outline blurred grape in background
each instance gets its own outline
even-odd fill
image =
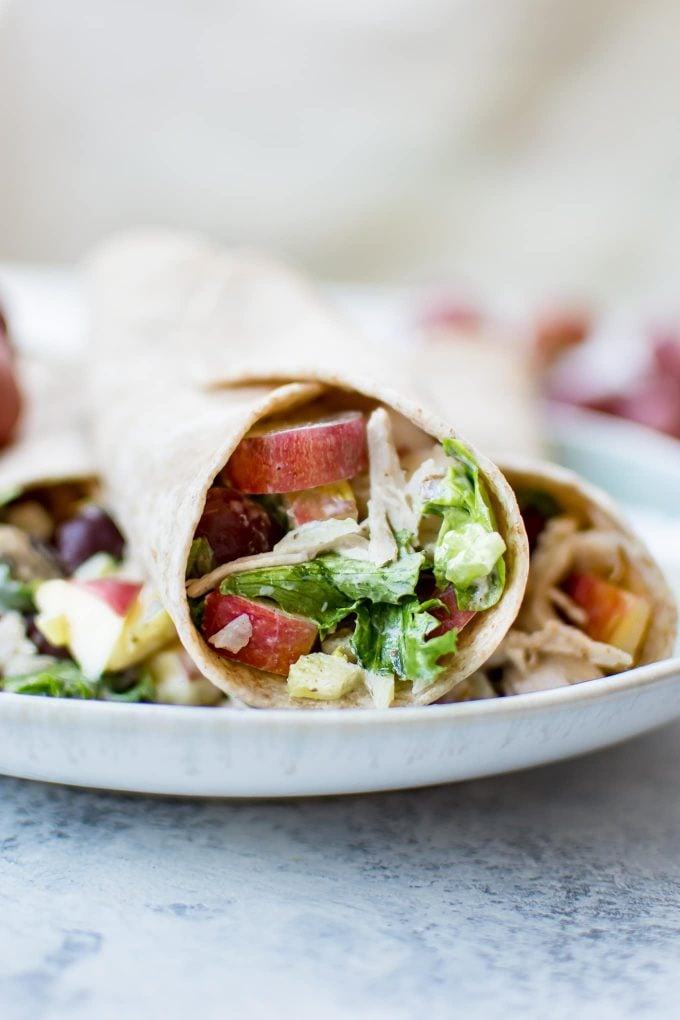
[[[678,125],[680,6],[675,0],[418,0],[280,0],[275,4],[254,0],[59,0],[0,0],[0,260],[70,260],[110,230],[143,221],[200,229],[228,241],[267,245],[326,277],[393,281],[448,278],[490,291],[507,286],[591,296],[639,292],[674,293],[680,282],[680,136]]]

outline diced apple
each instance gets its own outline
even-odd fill
[[[227,476],[236,488],[247,493],[290,493],[352,478],[365,468],[367,459],[365,418],[361,413],[349,411],[321,420],[272,425],[256,430],[243,439],[232,455],[227,466]]]
[[[356,521],[358,517],[357,504],[349,482],[343,481],[288,494],[284,501],[289,522],[292,528],[314,521],[320,521],[334,518],[341,519],[351,518]]]
[[[171,620],[156,598],[139,584],[115,578],[104,578],[90,581],[52,580],[42,584],[35,595],[39,613],[35,621],[37,628],[53,646],[66,647],[87,676],[97,679],[104,671],[124,669],[137,663],[175,637],[175,630]]]
[[[223,699],[223,693],[202,675],[182,646],[178,643],[171,647],[156,653],[149,658],[146,665],[154,681],[157,701],[166,704],[193,705],[215,705]]]
[[[475,615],[475,611],[458,610],[456,595],[454,587],[450,586],[442,592],[434,592],[433,597],[444,603],[444,607],[431,610],[431,615],[441,621],[440,625],[428,635],[428,638],[438,637],[453,629],[460,631],[466,626]]]
[[[21,411],[21,397],[15,375],[12,356],[9,346],[3,343],[0,347],[0,446],[4,445],[13,436]]]
[[[206,599],[202,628],[203,635],[209,643],[211,638],[226,627],[230,622],[244,615],[249,618],[252,630],[249,641],[236,652],[231,652],[224,648],[214,648],[217,653],[227,658],[282,676],[287,676],[291,665],[301,656],[311,651],[318,634],[318,628],[311,620],[286,613],[272,605],[214,591],[210,593]]]
[[[154,590],[145,585],[132,605],[126,619],[124,628],[117,644],[113,649],[106,666],[107,670],[122,670],[138,663],[157,650],[167,645],[178,637],[173,623]]]
[[[649,624],[651,609],[646,599],[625,590],[592,574],[571,574],[564,585],[564,589],[571,599],[586,612],[587,619],[584,630],[593,639],[619,648],[635,658],[643,640]]]
[[[81,589],[89,592],[104,602],[119,616],[125,617],[142,588],[141,584],[111,577],[86,580],[74,580],[73,584]]]

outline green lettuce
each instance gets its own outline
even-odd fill
[[[237,595],[247,598],[270,598],[285,611],[303,615],[317,622],[322,638],[363,602],[396,604],[414,593],[423,559],[421,553],[410,553],[393,563],[380,567],[369,561],[353,559],[336,554],[326,554],[306,563],[259,569],[229,576],[221,584],[220,593]]]
[[[216,567],[216,562],[213,550],[208,540],[204,537],[200,537],[193,540],[190,550],[186,570],[186,578],[195,578],[202,577],[212,571]]]
[[[440,589],[451,583],[455,590],[459,609],[480,611],[491,607],[500,599],[505,585],[505,565],[503,557],[506,546],[496,527],[496,520],[476,463],[461,442],[449,439],[443,439],[444,452],[453,460],[444,477],[432,487],[423,506],[423,513],[437,514],[442,520],[434,551],[434,570],[436,583]]]
[[[457,631],[452,629],[434,638],[427,636],[441,624],[427,610],[442,604],[434,600],[422,604],[414,596],[398,605],[381,604],[370,606],[363,604],[358,607],[356,627],[350,642],[352,650],[363,667],[371,672],[383,675],[396,675],[403,679],[412,679],[415,692],[430,686],[445,667],[438,662],[444,656],[455,653],[457,645]]]
[[[108,701],[131,702],[154,702],[156,694],[154,680],[149,670],[143,668],[127,670],[121,673],[107,673],[103,675],[97,686],[97,698]]]
[[[100,680],[92,680],[86,677],[75,663],[69,660],[56,660],[34,673],[0,678],[0,690],[10,693],[49,697],[90,700],[94,699],[133,702],[143,702],[154,701],[155,687],[150,673],[144,669],[104,674]]]
[[[0,688],[6,692],[52,697],[88,699],[96,698],[97,682],[87,679],[74,662],[54,660],[54,663],[34,673],[16,676],[0,678]]]
[[[36,582],[22,582],[12,578],[10,568],[7,563],[0,562],[0,612],[16,611],[23,614],[35,611],[34,596],[36,588]]]

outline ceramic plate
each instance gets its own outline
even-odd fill
[[[680,716],[680,657],[571,687],[501,699],[449,705],[380,711],[266,712],[66,701],[0,694],[0,772],[21,777],[118,790],[195,796],[274,797],[366,792],[464,780],[538,765],[599,749],[639,734]],[[555,417],[555,441],[560,460],[606,486],[624,501],[676,584],[680,584],[680,526],[672,516],[680,502],[680,458],[675,444],[631,425],[596,416],[563,412]],[[654,502],[647,506],[638,501],[641,492],[649,492]]]
[[[680,716],[680,657],[607,678],[565,688],[508,698],[450,705],[380,711],[266,712],[64,701],[6,694],[0,695],[0,773],[53,782],[126,791],[194,796],[277,797],[366,792],[465,780],[538,765],[596,750],[642,733]],[[557,409],[552,413],[554,446],[559,460],[609,490],[622,503],[666,570],[676,590],[680,590],[680,445],[644,429],[601,416]],[[17,320],[32,339],[43,331],[22,316],[37,304],[27,299],[41,291],[46,301],[64,297],[64,280],[43,277],[26,279],[19,273]],[[78,324],[70,301],[68,315],[50,317],[50,322],[69,320],[71,340]],[[45,345],[32,342],[32,347],[67,346],[55,333]]]

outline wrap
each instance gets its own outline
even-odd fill
[[[518,618],[479,676],[493,684],[496,693],[513,694],[542,690],[609,675],[672,656],[677,636],[677,612],[674,597],[658,565],[606,494],[567,469],[537,461],[516,459],[503,462],[503,471],[513,487],[522,508],[532,548],[528,585]]]
[[[85,435],[82,386],[74,385],[78,365],[69,362],[35,357],[18,361],[17,372],[25,407],[16,440],[0,454],[0,691],[58,697],[212,705],[223,699],[221,693],[202,676],[180,647],[171,622],[135,563],[125,555],[125,540],[102,505],[102,489]]]
[[[227,254],[197,238],[155,232],[118,238],[90,259],[87,277],[88,310],[92,327],[93,430],[97,460],[114,508],[137,557],[152,580],[172,618],[183,645],[208,679],[250,706],[286,708],[349,707],[375,704],[366,690],[355,690],[331,703],[291,697],[281,677],[223,658],[206,642],[192,622],[185,581],[187,562],[208,491],[245,435],[266,417],[293,413],[314,401],[334,407],[357,407],[369,414],[378,404],[389,412],[400,447],[408,448],[456,436],[452,426],[401,394],[400,365],[368,352],[365,343],[329,311],[306,282],[287,270],[253,256]],[[505,546],[506,581],[500,600],[461,630],[457,652],[450,656],[436,682],[421,691],[399,688],[394,699],[396,705],[433,703],[482,664],[500,642],[519,609],[529,564],[526,537],[513,492],[495,465],[472,450]]]

